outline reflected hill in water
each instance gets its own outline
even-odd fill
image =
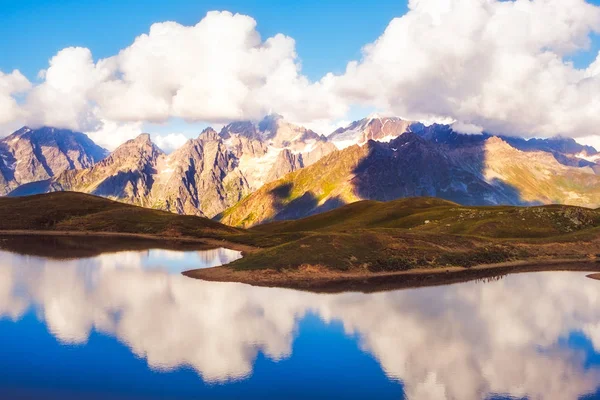
[[[0,316],[17,324],[31,309],[54,337],[64,345],[95,346],[89,341],[92,332],[118,339],[134,356],[145,360],[151,369],[166,372],[191,367],[206,382],[227,385],[234,381],[260,379],[252,375],[256,360],[263,357],[274,361],[294,359],[296,344],[306,333],[299,323],[312,314],[326,324],[341,324],[345,336],[356,339],[361,349],[375,358],[389,380],[401,383],[407,399],[478,399],[509,395],[518,398],[571,399],[596,391],[600,384],[600,369],[594,359],[600,350],[600,286],[580,273],[552,272],[513,275],[485,284],[474,282],[445,286],[371,294],[347,293],[333,295],[254,287],[241,284],[202,282],[182,276],[178,272],[190,266],[183,261],[191,254],[160,250],[109,253],[86,259],[60,260],[0,252]],[[194,262],[200,267],[226,262],[240,254],[220,249],[197,256]],[[581,335],[591,347],[587,350],[570,344],[572,335]],[[303,372],[293,371],[289,379],[302,379]],[[353,367],[342,363],[333,370],[338,371]]]
[[[103,236],[96,236],[92,233],[85,236],[73,236],[17,235],[4,236],[0,234],[0,250],[8,251],[14,253],[56,259],[73,259],[93,257],[103,254],[127,251],[137,251],[153,249],[160,249],[176,251],[183,251],[206,250],[214,249],[214,245],[204,244],[200,242],[156,240],[152,239]]]

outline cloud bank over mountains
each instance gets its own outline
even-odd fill
[[[156,23],[129,46],[112,57],[95,61],[90,48],[64,48],[50,59],[48,68],[39,74],[39,83],[32,83],[18,71],[0,73],[0,126],[49,125],[88,132],[106,146],[112,147],[141,130],[143,123],[162,123],[174,118],[192,122],[219,124],[242,119],[257,119],[272,111],[285,115],[288,120],[313,127],[329,125],[347,117],[352,106],[369,107],[414,120],[456,120],[471,133],[481,129],[495,133],[535,136],[561,135],[592,140],[600,123],[600,56],[586,68],[576,68],[568,57],[589,49],[592,33],[600,33],[600,8],[581,0],[410,0],[408,13],[392,20],[379,38],[364,47],[362,59],[350,62],[342,75],[327,74],[315,83],[302,74],[301,57],[296,52],[294,38],[279,34],[262,40],[253,17],[226,12],[209,12],[196,26],[186,26],[173,22]]]

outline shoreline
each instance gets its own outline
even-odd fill
[[[296,270],[285,270],[280,272],[270,269],[237,271],[225,266],[186,271],[182,274],[191,278],[215,282],[236,282],[255,286],[284,288],[321,293],[360,292],[366,293],[452,284],[482,279],[483,280],[496,278],[511,274],[532,272],[559,271],[600,272],[600,260],[582,258],[578,259],[536,259],[494,264],[481,265],[469,268],[458,267],[446,268],[419,269],[404,271],[380,273],[348,272],[333,271],[324,267],[312,266],[304,266]],[[589,277],[600,279],[599,273]]]
[[[215,282],[232,282],[264,287],[283,288],[322,293],[335,293],[353,291],[369,293],[382,291],[444,285],[483,279],[491,279],[517,273],[552,271],[575,271],[590,272],[589,278],[600,280],[600,259],[586,257],[564,259],[538,258],[501,263],[480,265],[469,268],[457,267],[426,268],[403,271],[374,273],[364,270],[340,271],[321,266],[303,265],[296,269],[286,269],[279,271],[272,269],[235,270],[226,265],[203,269],[196,269],[182,272],[184,276],[196,279]],[[4,236],[86,237],[142,239],[166,243],[180,243],[195,244],[217,248],[221,247],[242,252],[242,255],[260,250],[259,248],[222,239],[183,236],[179,237],[136,233],[96,231],[17,230],[0,230],[0,238]]]
[[[75,237],[104,237],[140,239],[159,241],[191,243],[196,243],[209,246],[222,247],[246,253],[257,251],[256,247],[251,246],[214,238],[200,238],[185,236],[178,237],[162,236],[149,234],[118,232],[94,231],[71,231],[41,230],[0,230],[0,237],[5,236],[52,236]]]

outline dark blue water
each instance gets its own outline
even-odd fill
[[[240,256],[237,252],[222,249],[205,252],[130,251],[69,260],[0,253],[0,398],[89,399],[309,398],[472,399],[528,398],[533,399],[600,399],[600,282],[587,279],[583,273],[559,272],[513,275],[491,283],[475,282],[446,286],[372,294],[349,293],[332,295],[197,281],[178,274],[184,269],[219,265]]]

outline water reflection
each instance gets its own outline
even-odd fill
[[[238,253],[219,250],[197,254],[152,250],[109,254],[78,260],[56,260],[0,252],[0,316],[17,322],[32,308],[54,336],[64,344],[85,344],[93,330],[117,338],[153,369],[168,371],[185,366],[193,368],[207,382],[228,382],[249,376],[259,352],[274,361],[294,357],[292,344],[302,333],[297,323],[310,312],[326,322],[336,321],[342,324],[346,335],[357,337],[361,348],[375,357],[388,378],[403,383],[405,396],[410,399],[477,399],[501,396],[553,399],[573,399],[594,391],[600,384],[600,371],[590,360],[590,353],[600,352],[600,332],[599,283],[585,278],[583,273],[558,272],[514,275],[489,283],[473,282],[448,286],[372,294],[351,293],[330,295],[197,281],[174,273],[195,266],[218,264],[237,257]],[[582,335],[594,349],[586,349],[570,345],[569,338],[574,334]]]

